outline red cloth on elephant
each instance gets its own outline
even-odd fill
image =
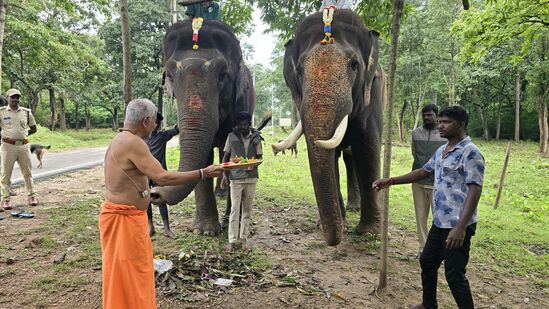
[[[153,261],[152,244],[148,232],[148,225],[146,211],[140,210],[133,206],[117,204],[105,200],[102,205],[102,209],[99,219],[99,225],[102,253],[102,275],[103,309],[120,309],[124,308],[139,309],[156,309],[155,283]]]

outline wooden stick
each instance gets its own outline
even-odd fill
[[[504,182],[507,167],[510,155],[511,143],[511,141],[509,141],[506,150],[506,152],[503,167],[498,188],[498,190],[494,206],[494,209],[497,209],[499,205],[500,200]]]
[[[388,101],[386,115],[386,134],[384,150],[383,178],[390,177],[390,170],[392,146],[392,124],[395,89],[398,43],[398,38],[400,27],[400,20],[403,12],[404,0],[394,0],[393,5],[394,9],[392,22],[391,37],[391,54],[388,78]],[[381,232],[380,265],[379,282],[378,289],[381,290],[385,288],[387,284],[387,262],[388,240],[388,223],[389,201],[389,187],[383,191],[383,199],[381,212],[382,216],[381,225],[382,223]]]

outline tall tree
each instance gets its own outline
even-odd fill
[[[128,0],[120,0],[120,14],[121,30],[122,38],[123,60],[123,99],[126,106],[131,100],[132,96],[131,92],[132,90],[131,86],[132,78],[131,50],[131,44],[130,23],[128,9]]]
[[[392,130],[393,108],[395,92],[395,88],[397,61],[398,42],[400,27],[400,21],[402,16],[404,5],[404,0],[394,0],[394,11],[391,28],[391,50],[388,79],[388,99],[386,115],[385,142],[383,172],[383,177],[386,178],[390,176],[390,170],[392,147]],[[384,289],[387,284],[387,261],[388,239],[388,222],[389,200],[389,187],[383,191],[382,227],[381,256],[380,260],[379,289]]]
[[[547,0],[509,0],[507,1],[488,1],[480,6],[461,15],[459,20],[455,22],[452,31],[458,34],[463,39],[464,45],[462,51],[463,56],[477,61],[486,55],[492,49],[499,48],[503,45],[513,46],[514,54],[508,59],[512,63],[518,65],[527,63],[530,71],[535,71],[539,67],[546,68],[547,59],[544,53],[540,58],[539,50],[544,50],[543,45],[549,35],[549,17],[547,9]],[[540,141],[540,151],[542,151],[549,135],[547,131],[546,104],[545,92],[540,89],[547,89],[547,74],[536,74],[529,74],[528,87],[540,90],[528,92],[532,94],[536,93],[538,105],[538,122]],[[518,90],[522,90],[522,87],[517,87],[517,98],[519,98]],[[520,83],[518,76],[516,84]],[[516,105],[521,102],[516,99]],[[545,149],[542,154],[547,154]],[[518,44],[510,44],[515,41]],[[520,118],[516,116],[516,122]]]

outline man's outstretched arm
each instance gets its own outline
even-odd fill
[[[375,181],[371,186],[377,191],[386,188],[391,185],[402,184],[412,183],[417,181],[428,177],[434,173],[432,172],[428,172],[423,168],[419,168],[407,174],[401,176],[393,177],[386,178]]]

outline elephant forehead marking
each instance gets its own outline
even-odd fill
[[[198,95],[192,95],[189,100],[189,107],[191,111],[193,111],[202,110],[204,107],[203,101],[201,97]]]

